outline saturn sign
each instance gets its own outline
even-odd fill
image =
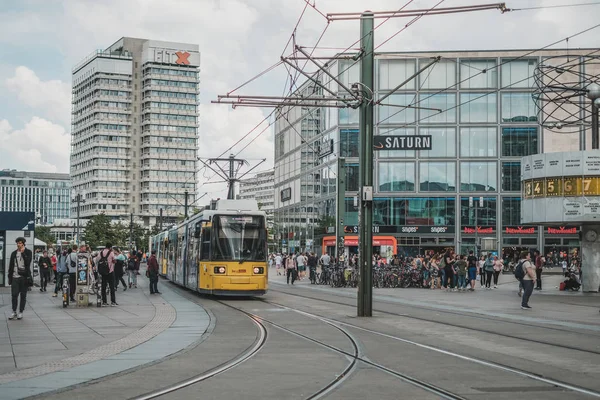
[[[404,135],[402,136],[373,136],[374,150],[432,150],[431,135]]]

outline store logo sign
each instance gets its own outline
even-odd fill
[[[508,234],[535,234],[536,232],[536,228],[534,227],[524,227],[521,226],[517,227],[506,227],[505,229],[505,233]]]
[[[476,232],[480,234],[493,234],[494,232],[494,228],[492,227],[464,227],[463,232],[463,233],[468,234],[475,234]]]
[[[563,226],[562,226],[558,228],[547,227],[547,233],[550,234],[577,234],[578,232],[577,227],[569,228],[567,228]]]
[[[184,52],[178,51],[175,53],[177,57],[176,64],[183,65],[189,65],[190,63],[188,59],[190,55],[190,53],[186,51]]]

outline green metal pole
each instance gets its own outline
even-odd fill
[[[374,34],[373,29],[374,23],[373,14],[368,11],[362,14],[361,23],[361,47],[363,54],[361,61],[361,84],[358,89],[363,95],[363,101],[360,108],[359,159],[359,185],[361,190],[359,216],[359,255],[360,277],[358,295],[358,305],[357,316],[372,317],[372,235],[373,207],[372,196],[373,190],[373,103],[375,99],[368,100],[373,92],[374,82]]]
[[[346,179],[345,158],[338,158],[337,184],[338,183],[337,187],[336,222],[337,220],[336,229],[336,258],[340,261],[340,256],[344,254],[344,228],[345,224],[344,220],[345,214],[345,203]]]

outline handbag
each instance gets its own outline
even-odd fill
[[[146,270],[146,277],[149,278],[150,276],[150,274],[149,270]]]
[[[34,286],[33,279],[31,276],[28,276],[27,279],[27,283],[28,287],[32,287]]]

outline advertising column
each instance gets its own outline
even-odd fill
[[[87,256],[84,254],[78,254],[77,263],[76,286],[76,301],[77,307],[88,307],[89,297],[88,291],[89,279],[89,265]]]

